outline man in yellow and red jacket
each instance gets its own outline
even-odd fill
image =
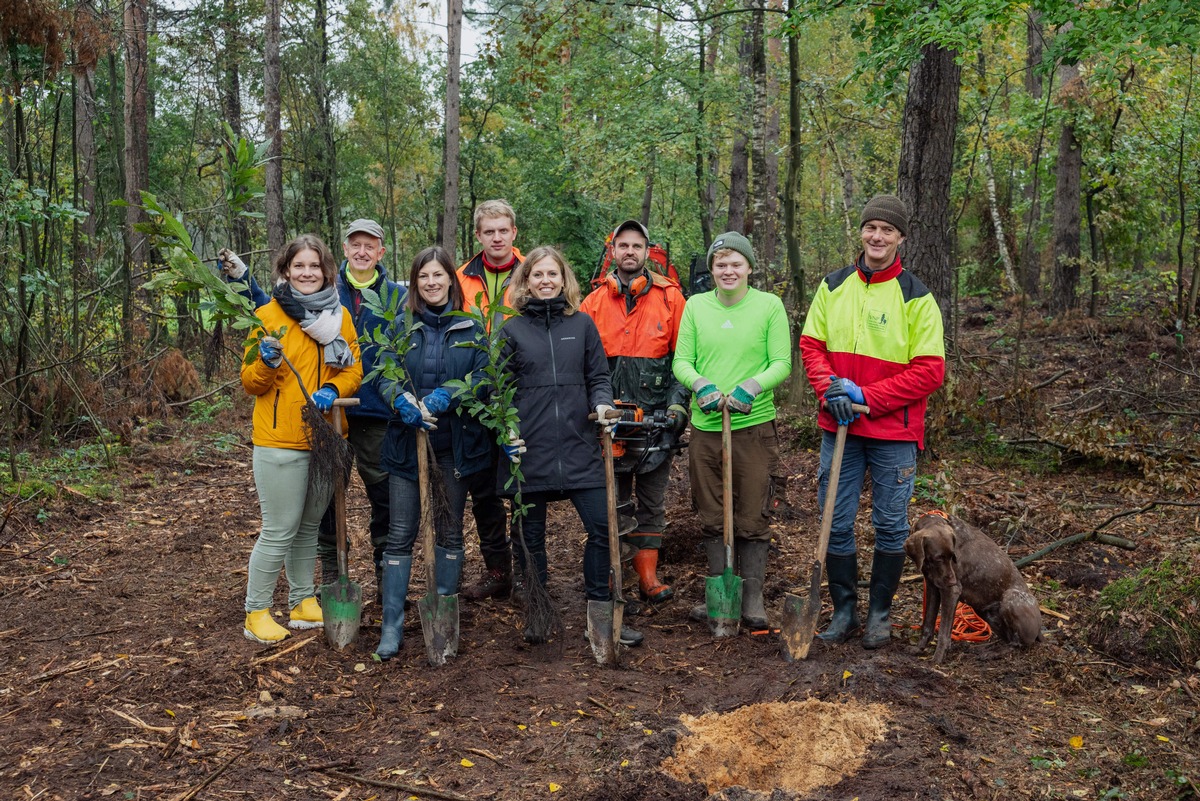
[[[687,404],[690,392],[672,375],[672,363],[685,301],[678,284],[646,267],[649,244],[648,230],[638,220],[628,220],[617,226],[612,239],[612,268],[602,284],[587,296],[580,309],[594,320],[605,348],[615,400],[637,404],[648,421],[656,411],[666,412],[667,429],[618,427],[617,433],[624,441],[626,452],[615,464],[618,482],[618,503],[627,504],[636,495],[636,528],[625,540],[636,549],[633,558],[642,598],[655,604],[673,598],[673,589],[657,578],[658,555],[665,526],[665,492],[677,439],[688,423]]]
[[[827,275],[816,290],[799,344],[808,380],[824,403],[817,419],[823,433],[818,488],[818,507],[823,509],[837,426],[849,424],[825,565],[834,612],[829,628],[819,636],[825,641],[842,643],[860,628],[857,607],[857,553],[853,528],[868,467],[872,478],[872,523],[875,533],[868,615],[862,645],[873,650],[890,642],[890,609],[904,562],[904,544],[909,532],[907,509],[915,482],[917,450],[924,447],[926,400],[943,383],[945,368],[942,315],[935,298],[922,282],[903,268],[897,251],[909,228],[909,212],[903,201],[889,194],[872,197],[862,212],[860,230],[863,249],[855,263]],[[869,415],[854,414],[852,403],[868,405]]]
[[[512,272],[522,261],[522,255],[514,245],[517,229],[514,209],[503,198],[481,202],[474,211],[475,236],[483,248],[460,267],[457,273],[466,309],[472,311],[480,309],[488,310],[486,326],[490,329],[505,318],[501,312],[489,310],[503,306],[511,308],[509,283]],[[499,453],[494,447],[490,467],[472,475],[468,482],[484,566],[482,578],[462,590],[462,596],[471,601],[508,597],[512,589],[512,557],[507,535],[507,519],[504,503],[496,493],[496,472]]]

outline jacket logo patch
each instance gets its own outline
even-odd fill
[[[727,319],[723,325],[722,324],[722,329],[733,329],[734,327],[731,320]]]
[[[874,310],[868,310],[866,320],[867,327],[875,331],[882,332],[886,332],[888,328],[888,320],[885,312]]]
[[[560,341],[573,341],[577,338],[574,336],[565,336],[567,337],[562,337],[561,336]]]

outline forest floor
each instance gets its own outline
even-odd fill
[[[233,410],[214,419],[146,423],[129,433],[118,470],[47,480],[45,492],[10,496],[0,537],[0,594],[8,608],[0,636],[0,797],[18,799],[407,799],[854,799],[1194,799],[1200,786],[1200,666],[1157,659],[1138,643],[1100,635],[1124,615],[1101,604],[1101,589],[1170,555],[1199,575],[1200,509],[1166,505],[1110,519],[1155,501],[1196,502],[1195,485],[1165,487],[1136,466],[1062,456],[1059,448],[1002,448],[980,429],[947,422],[922,460],[913,514],[944,507],[986,530],[1017,559],[1065,536],[1097,529],[1135,542],[1132,552],[1090,540],[1055,550],[1022,570],[1044,609],[1045,642],[1023,652],[992,643],[955,642],[942,666],[913,651],[923,586],[909,563],[894,609],[893,644],[879,651],[815,643],[807,660],[787,663],[770,634],[715,640],[686,614],[704,595],[704,560],[688,496],[685,459],[676,459],[661,574],[676,587],[677,601],[628,622],[645,633],[645,645],[623,652],[620,668],[597,667],[585,640],[581,568],[582,532],[568,504],[555,505],[550,530],[551,592],[567,627],[557,647],[532,648],[521,641],[522,613],[505,600],[462,605],[460,655],[439,669],[427,665],[416,607],[407,618],[402,654],[388,664],[372,661],[380,613],[362,532],[368,507],[360,486],[350,489],[351,569],[368,599],[360,642],[346,653],[332,651],[318,631],[266,649],[241,636],[246,563],[260,522],[250,464],[248,401],[234,391]],[[791,414],[779,426],[789,487],[773,525],[776,547],[765,590],[777,626],[782,594],[802,586],[820,522],[816,502],[817,435],[809,415]],[[1072,393],[1070,377],[1036,388],[1069,363],[1115,382],[1144,380],[1143,369],[1132,357],[1140,332],[1078,319],[1069,325],[1033,327],[1024,347],[1032,365],[1026,380],[1044,413]],[[976,309],[965,316],[958,372],[979,383],[981,398],[1004,396],[1003,371],[985,365],[1011,352],[1013,317],[1003,310]],[[857,526],[864,579],[870,564],[869,502]],[[1029,429],[1011,421],[990,430],[1011,440]],[[464,580],[474,580],[480,560],[472,547]],[[409,597],[425,592],[419,568]],[[274,608],[286,610],[282,580]]]

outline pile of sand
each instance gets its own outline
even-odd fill
[[[889,715],[884,705],[833,704],[811,699],[802,702],[754,704],[723,714],[711,713],[696,717],[685,715],[680,720],[691,734],[680,738],[674,755],[663,762],[661,768],[679,781],[703,783],[710,794],[734,785],[768,793],[777,787],[799,793],[834,784],[859,769],[869,747],[883,737]]]

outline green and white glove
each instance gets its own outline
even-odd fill
[[[726,397],[726,402],[731,412],[741,414],[749,414],[754,400],[762,391],[761,385],[755,379],[747,379],[736,386],[731,394]]]
[[[695,394],[697,404],[702,412],[710,413],[718,410],[724,397],[718,388],[706,378],[700,377],[693,382],[692,389]]]

